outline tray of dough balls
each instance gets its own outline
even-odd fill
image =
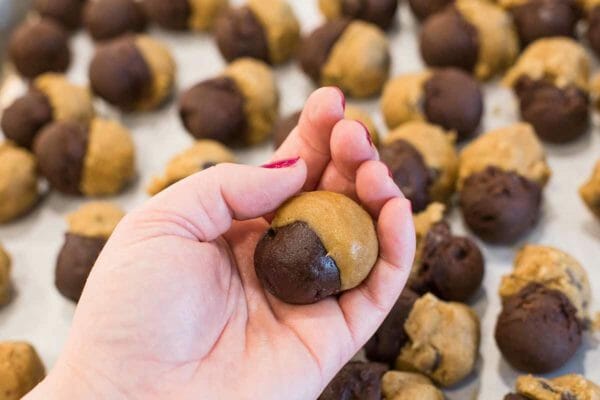
[[[600,8],[595,0],[498,0],[413,0],[400,4],[394,0],[255,0],[241,1],[209,0],[37,0],[9,36],[0,95],[2,141],[0,154],[0,356],[0,399],[17,399],[39,381],[58,358],[89,271],[113,229],[125,213],[178,180],[224,161],[263,165],[298,122],[298,111],[316,86],[339,86],[347,96],[346,117],[363,122],[395,182],[412,202],[418,251],[408,283],[383,325],[326,388],[320,399],[595,399],[600,397],[600,358],[594,318],[600,306],[600,137],[595,115],[600,81],[594,78],[600,46]],[[305,229],[338,268],[299,282],[281,271],[290,267],[298,277],[314,266],[304,258],[288,266],[277,241],[266,235],[257,248],[257,271],[267,290],[282,300],[301,306],[354,287],[370,272],[374,238],[359,237],[352,224],[360,220],[368,233],[369,217],[350,199],[317,191],[296,197],[276,213],[271,231],[293,236],[293,229]],[[319,221],[318,210],[342,210],[327,220],[347,236],[331,239],[332,227]],[[364,255],[353,261],[347,251],[357,240]]]

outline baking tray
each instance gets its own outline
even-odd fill
[[[591,309],[599,308],[600,286],[600,225],[585,208],[577,194],[577,188],[591,171],[592,165],[600,156],[600,135],[596,121],[588,135],[572,144],[560,146],[546,146],[550,165],[554,174],[545,192],[543,216],[537,228],[519,245],[511,247],[497,247],[480,244],[486,260],[486,271],[484,286],[472,304],[481,318],[482,332],[481,354],[476,373],[459,386],[446,392],[450,400],[475,399],[499,399],[511,389],[518,374],[503,361],[493,339],[495,321],[500,309],[500,301],[497,292],[501,276],[510,272],[515,251],[525,242],[556,246],[572,254],[587,268],[596,297]],[[75,306],[60,296],[53,285],[55,258],[62,244],[65,228],[64,215],[79,207],[86,199],[69,197],[51,192],[35,211],[14,223],[0,227],[0,240],[14,257],[13,282],[17,292],[13,301],[0,312],[0,340],[18,339],[33,342],[49,368],[55,363],[66,337]],[[161,172],[169,158],[193,142],[181,126],[174,103],[156,112],[143,114],[122,115],[98,101],[97,108],[101,115],[121,120],[132,131],[137,151],[138,179],[127,191],[111,199],[128,211],[146,200],[145,187],[154,174]],[[169,45],[178,64],[178,90],[182,90],[203,79],[214,76],[225,66],[211,37],[207,34],[173,33],[151,29],[151,34]],[[400,7],[399,25],[389,35],[393,59],[393,75],[422,69],[416,39],[417,25],[405,4]],[[504,126],[514,122],[518,119],[515,101],[511,93],[495,81],[484,86],[486,105],[482,131]],[[300,108],[314,87],[293,63],[275,69],[281,95],[281,114],[285,115]],[[596,339],[590,332],[576,357],[552,376],[569,372],[581,373],[600,383],[600,350]],[[71,45],[75,56],[68,75],[74,82],[85,84],[87,80],[87,66],[93,51],[93,45],[87,36],[80,32],[73,36]],[[6,39],[5,32],[22,14],[26,1],[0,0],[0,43]],[[289,0],[302,23],[303,31],[308,32],[320,24],[321,20],[315,1]],[[0,109],[24,92],[26,86],[9,68],[0,87]],[[238,153],[241,162],[258,165],[268,159],[272,151],[270,143]],[[376,99],[356,101],[347,100],[371,112],[380,131],[386,132]],[[449,215],[455,233],[462,234],[466,232],[455,208]]]

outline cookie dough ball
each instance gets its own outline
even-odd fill
[[[427,65],[440,67],[451,66],[460,68],[472,73],[479,79],[488,79],[507,68],[514,62],[519,50],[518,40],[510,16],[501,8],[491,2],[475,0],[457,0],[454,4],[428,18],[423,25],[420,35],[420,48],[422,57]]]
[[[409,0],[408,2],[411,10],[415,17],[420,21],[424,21],[430,16],[434,14],[444,10],[449,4],[453,3],[453,0]]]
[[[11,264],[11,260],[8,254],[0,244],[0,307],[4,305],[9,301],[11,292],[10,278]]]
[[[135,36],[124,36],[105,43],[97,48],[89,67],[89,76],[91,87],[94,93],[109,103],[125,111],[142,111],[156,108],[165,102],[169,97],[173,89],[175,78],[175,64],[170,52],[163,44],[145,34]]]
[[[228,4],[228,0],[143,0],[143,5],[146,13],[149,19],[164,29],[181,31],[185,30],[202,31],[210,30],[213,26],[218,15],[225,10]]]
[[[314,31],[307,37],[303,41],[299,51],[299,58],[302,69],[318,86],[337,86],[350,96],[357,97],[369,97],[377,94],[382,90],[383,86],[389,75],[391,60],[389,45],[384,33],[375,25],[361,21],[345,19],[339,19],[325,23]]]
[[[39,356],[33,346],[28,343],[22,342],[0,342],[0,395],[2,400],[19,400],[41,382],[45,376],[45,368]]]
[[[269,67],[261,61],[246,58],[234,61],[220,76],[198,83],[183,93],[179,101],[179,113],[184,126],[191,135],[198,139],[212,139],[235,147],[255,145],[265,140],[271,133],[278,113],[279,95],[274,76]]]
[[[35,0],[33,4],[33,8],[41,17],[53,20],[55,22],[68,30],[74,30],[80,27],[81,21],[82,10],[86,0]]]
[[[128,130],[117,122],[95,118],[88,127],[69,121],[55,122],[43,129],[34,144],[34,151],[38,159],[40,172],[49,182],[53,188],[63,193],[73,195],[100,196],[116,194],[130,182],[135,172],[135,158],[134,145]]]
[[[530,45],[522,54],[514,67],[510,69],[503,82],[514,89],[520,103],[520,110],[522,118],[531,124],[540,138],[549,142],[562,143],[576,139],[586,132],[589,125],[589,96],[588,92],[589,70],[589,59],[583,47],[571,38],[550,38],[538,40]]]
[[[423,400],[444,400],[444,396],[442,392],[434,386],[430,379],[423,375],[415,373],[395,371],[388,371],[383,375],[381,385],[383,398],[387,400],[412,400],[416,399]]]
[[[301,194],[289,200],[278,209],[269,229],[257,245],[254,257],[256,273],[266,290],[285,302],[295,304],[307,304],[316,302],[324,298],[358,286],[369,274],[378,257],[378,242],[373,221],[368,213],[359,205],[344,195],[325,191],[316,191]]]
[[[456,68],[442,68],[422,72],[402,75],[391,80],[385,85],[381,101],[381,106],[386,124],[391,129],[412,120],[422,120],[439,125],[445,129],[456,132],[459,141],[473,136],[479,126],[483,112],[483,97],[478,82],[468,74]]]
[[[546,379],[529,375],[519,377],[516,384],[517,394],[506,395],[505,400],[518,400],[522,399],[527,400],[550,400],[559,398],[562,399],[593,399],[600,398],[600,387],[594,383],[577,374],[569,374],[550,379]]]
[[[87,88],[72,84],[62,74],[46,73],[39,76],[33,81],[29,90],[22,96],[18,98],[4,110],[0,124],[6,138],[23,147],[31,148],[34,140],[43,127],[54,121],[63,121],[68,120],[78,122],[84,125],[88,125],[95,113],[93,106],[91,94]]]
[[[473,371],[478,354],[480,335],[479,319],[473,310],[464,304],[443,302],[430,293],[417,300],[404,326],[410,341],[403,347],[396,361],[396,369],[423,373],[442,387],[449,387],[459,382],[465,378]]]
[[[238,8],[231,8],[217,19],[215,27],[215,36],[220,52],[227,61],[232,61],[236,59],[247,57],[255,58],[271,64],[280,64],[290,59],[293,55],[300,40],[300,25],[290,5],[284,0],[248,0],[247,4]]]
[[[84,9],[84,24],[87,31],[94,40],[99,41],[111,39],[129,33],[143,32],[146,27],[146,17],[140,4],[134,0],[88,0]]]
[[[232,163],[236,161],[235,155],[227,148],[218,142],[211,140],[199,140],[189,148],[172,158],[167,165],[164,174],[160,176],[154,177],[147,190],[148,194],[154,195],[173,184],[195,173],[221,163]]]
[[[387,369],[384,365],[376,363],[360,362],[350,362],[343,367],[325,389],[318,399],[319,400],[359,399],[364,400],[379,400],[382,398],[381,387],[381,378]]]
[[[55,273],[55,286],[64,297],[73,301],[78,302],[90,272],[106,242],[121,219],[124,215],[123,211],[118,207],[110,203],[102,202],[91,202],[67,216],[68,228],[64,242],[57,259]]]
[[[389,167],[396,183],[413,203],[413,211],[421,211],[432,201],[446,202],[454,191],[458,168],[458,157],[454,145],[455,135],[445,131],[437,126],[419,121],[413,121],[402,125],[389,133],[384,139],[380,151],[381,160]]]
[[[398,0],[361,0],[357,1],[353,0],[319,0],[319,7],[321,11],[328,20],[333,20],[344,17],[363,20],[377,25],[382,29],[386,30],[393,26],[398,5]]]
[[[24,22],[15,30],[10,38],[8,45],[8,54],[18,73],[28,79],[32,79],[41,74],[48,72],[65,72],[70,65],[71,57],[68,40],[68,36],[65,30],[53,21],[46,19],[39,19],[37,20],[28,20]]]
[[[595,166],[592,174],[589,179],[584,185],[580,187],[579,192],[581,197],[590,210],[600,219],[600,161],[598,161]]]
[[[37,169],[37,162],[34,156],[27,150],[16,147],[9,142],[4,142],[0,144],[0,224],[8,222],[24,214],[33,208],[39,198],[38,178]]]
[[[532,373],[545,373],[550,372],[564,365],[576,352],[582,342],[582,326],[576,315],[577,311],[567,297],[558,290],[551,289],[539,284],[531,283],[516,294],[504,299],[502,311],[499,316],[496,324],[495,337],[499,348],[505,359],[515,368],[522,371]]]

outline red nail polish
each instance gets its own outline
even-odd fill
[[[369,130],[364,123],[358,120],[354,120],[362,126],[365,131],[367,140],[370,145],[373,146],[373,144],[370,132]]]
[[[296,157],[294,158],[276,161],[271,163],[265,164],[261,166],[262,168],[273,169],[278,169],[290,167],[294,165],[299,161],[300,157]]]
[[[340,96],[341,100],[341,104],[344,111],[345,111],[346,107],[346,101],[345,96],[343,92],[339,87],[335,86],[330,86],[330,88],[337,90]]]

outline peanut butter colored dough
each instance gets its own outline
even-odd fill
[[[51,106],[54,120],[60,121],[69,120],[78,122],[85,126],[87,126],[95,114],[93,106],[91,93],[88,88],[72,84],[67,80],[63,74],[51,73],[46,73],[37,77],[32,84],[36,89],[45,94]]]
[[[342,10],[342,0],[319,0],[318,2],[319,8],[327,20],[331,20],[339,18],[343,15]]]
[[[131,181],[135,173],[135,151],[133,142],[128,130],[117,122],[96,118],[91,122],[81,182],[81,192],[89,196],[98,196],[115,194]]]
[[[438,126],[421,121],[412,121],[404,124],[395,129],[388,134],[383,141],[384,144],[390,143],[396,140],[402,139],[414,146],[422,155],[426,165],[433,171],[434,180],[429,189],[429,193],[432,200],[444,203],[447,201],[454,191],[458,170],[458,156],[454,145],[456,136],[453,132],[447,132]]]
[[[0,244],[0,306],[4,305],[9,301],[10,297],[10,281],[11,261],[10,257]],[[0,394],[1,397],[1,391]]]
[[[244,111],[248,125],[247,143],[251,145],[259,143],[266,139],[272,131],[273,126],[277,118],[279,103],[279,95],[274,76],[268,65],[261,61],[249,58],[242,58],[230,63],[224,73],[224,75],[234,80],[240,90],[245,98],[244,107]]]
[[[565,400],[569,399],[578,400],[600,400],[600,387],[582,376],[574,374],[569,374],[550,379],[539,378],[529,375],[519,377],[516,385],[517,393],[525,396],[533,400]]]
[[[326,62],[321,71],[321,85],[326,86],[338,86],[351,97],[367,97],[372,96],[380,92],[389,75],[391,60],[388,41],[384,33],[376,25],[356,20],[349,24],[333,47]]]
[[[108,239],[118,224],[125,214],[120,208],[113,204],[108,202],[91,202],[82,206],[77,210],[67,216],[68,228],[69,233],[81,236],[87,237]]]
[[[421,258],[424,245],[424,241],[430,229],[437,223],[443,220],[446,208],[444,204],[435,202],[428,205],[426,209],[417,214],[413,214],[413,222],[415,227],[416,239],[416,250],[415,257],[409,280],[415,276],[418,272],[417,266],[421,266]]]
[[[4,223],[9,221],[22,215],[31,209],[37,202],[39,197],[38,184],[37,163],[35,157],[29,151],[15,146],[8,142],[0,143],[0,223]]]
[[[422,110],[422,105],[424,94],[424,85],[431,76],[431,71],[421,71],[423,72],[412,73],[401,75],[387,82],[384,88],[381,100],[381,107],[386,125],[390,128],[394,128],[409,121],[418,120],[420,121],[425,119]]]
[[[514,268],[512,273],[503,277],[501,283],[499,293],[503,299],[516,294],[530,283],[538,283],[552,289],[562,292],[571,302],[576,309],[578,318],[582,320],[588,320],[588,307],[591,301],[591,289],[587,274],[582,265],[570,255],[553,247],[534,245],[525,245],[517,254],[514,261]]]
[[[211,29],[219,13],[228,7],[228,0],[188,0],[191,12],[189,17],[188,24],[192,30],[203,31]]]
[[[150,92],[135,106],[139,110],[151,110],[161,105],[171,94],[174,85],[176,68],[174,60],[170,52],[165,45],[147,35],[136,35],[135,44],[141,53],[143,58],[148,65],[152,78],[152,86]]]
[[[385,400],[443,400],[444,397],[441,391],[434,386],[430,379],[423,375],[415,373],[395,371],[387,371],[382,378],[382,393]]]
[[[599,5],[600,5],[600,0],[577,0],[576,2],[580,7],[580,8],[586,12],[590,12],[593,8]]]
[[[396,368],[400,370],[417,371],[428,376],[440,385],[444,387],[452,386],[462,380],[473,370],[478,354],[480,338],[480,329],[478,317],[472,309],[462,303],[445,302],[428,293],[416,301],[404,325],[409,341],[402,349],[396,361]]]
[[[505,171],[514,172],[542,186],[546,184],[552,173],[547,163],[544,150],[531,125],[524,123],[517,123],[506,127],[493,130],[479,137],[463,149],[460,155],[460,163],[458,183],[458,190],[461,189],[463,181],[472,174],[479,172],[490,166],[494,166]]]
[[[362,123],[366,127],[369,132],[372,141],[375,146],[377,146],[379,142],[379,133],[375,124],[370,114],[363,109],[357,106],[347,105],[345,111],[344,115],[345,119],[350,119],[358,121]]]
[[[39,383],[45,377],[45,369],[36,351],[30,344],[23,342],[0,342],[0,400],[19,400]]]
[[[216,164],[236,161],[236,157],[227,147],[216,141],[204,139],[206,140],[199,140],[193,145],[171,159],[167,165],[164,174],[153,178],[147,190],[150,195],[155,195],[169,186],[187,177],[208,167]]]
[[[539,39],[528,46],[511,69],[507,73],[503,80],[504,85],[514,86],[521,77],[526,76],[535,81],[540,80],[546,80],[552,82],[556,87],[563,88],[569,85],[575,85],[586,93],[589,89],[590,69],[590,61],[583,46],[571,38],[558,37]]]
[[[489,1],[473,0],[458,0],[455,4],[462,16],[475,27],[478,33],[479,45],[478,59],[474,69],[475,76],[480,79],[486,80],[501,72],[513,64],[519,52],[519,44],[517,35],[510,15],[499,6]]]
[[[357,286],[367,277],[376,261],[378,256],[379,246],[374,224],[369,214],[359,205],[346,196],[337,193],[325,191],[315,191],[301,194],[289,200],[278,209],[272,223],[272,228],[279,228],[297,222],[305,222],[317,235],[330,256],[335,262],[340,272],[341,284],[341,290],[347,290]]]
[[[298,20],[289,4],[284,0],[249,0],[248,5],[258,19],[266,34],[270,58],[271,62],[275,64],[281,63],[289,59],[295,51],[300,40],[300,26]]]
[[[581,197],[586,204],[593,213],[600,219],[600,161],[598,161],[595,166],[592,174],[589,179],[584,185],[580,187],[579,192]]]

